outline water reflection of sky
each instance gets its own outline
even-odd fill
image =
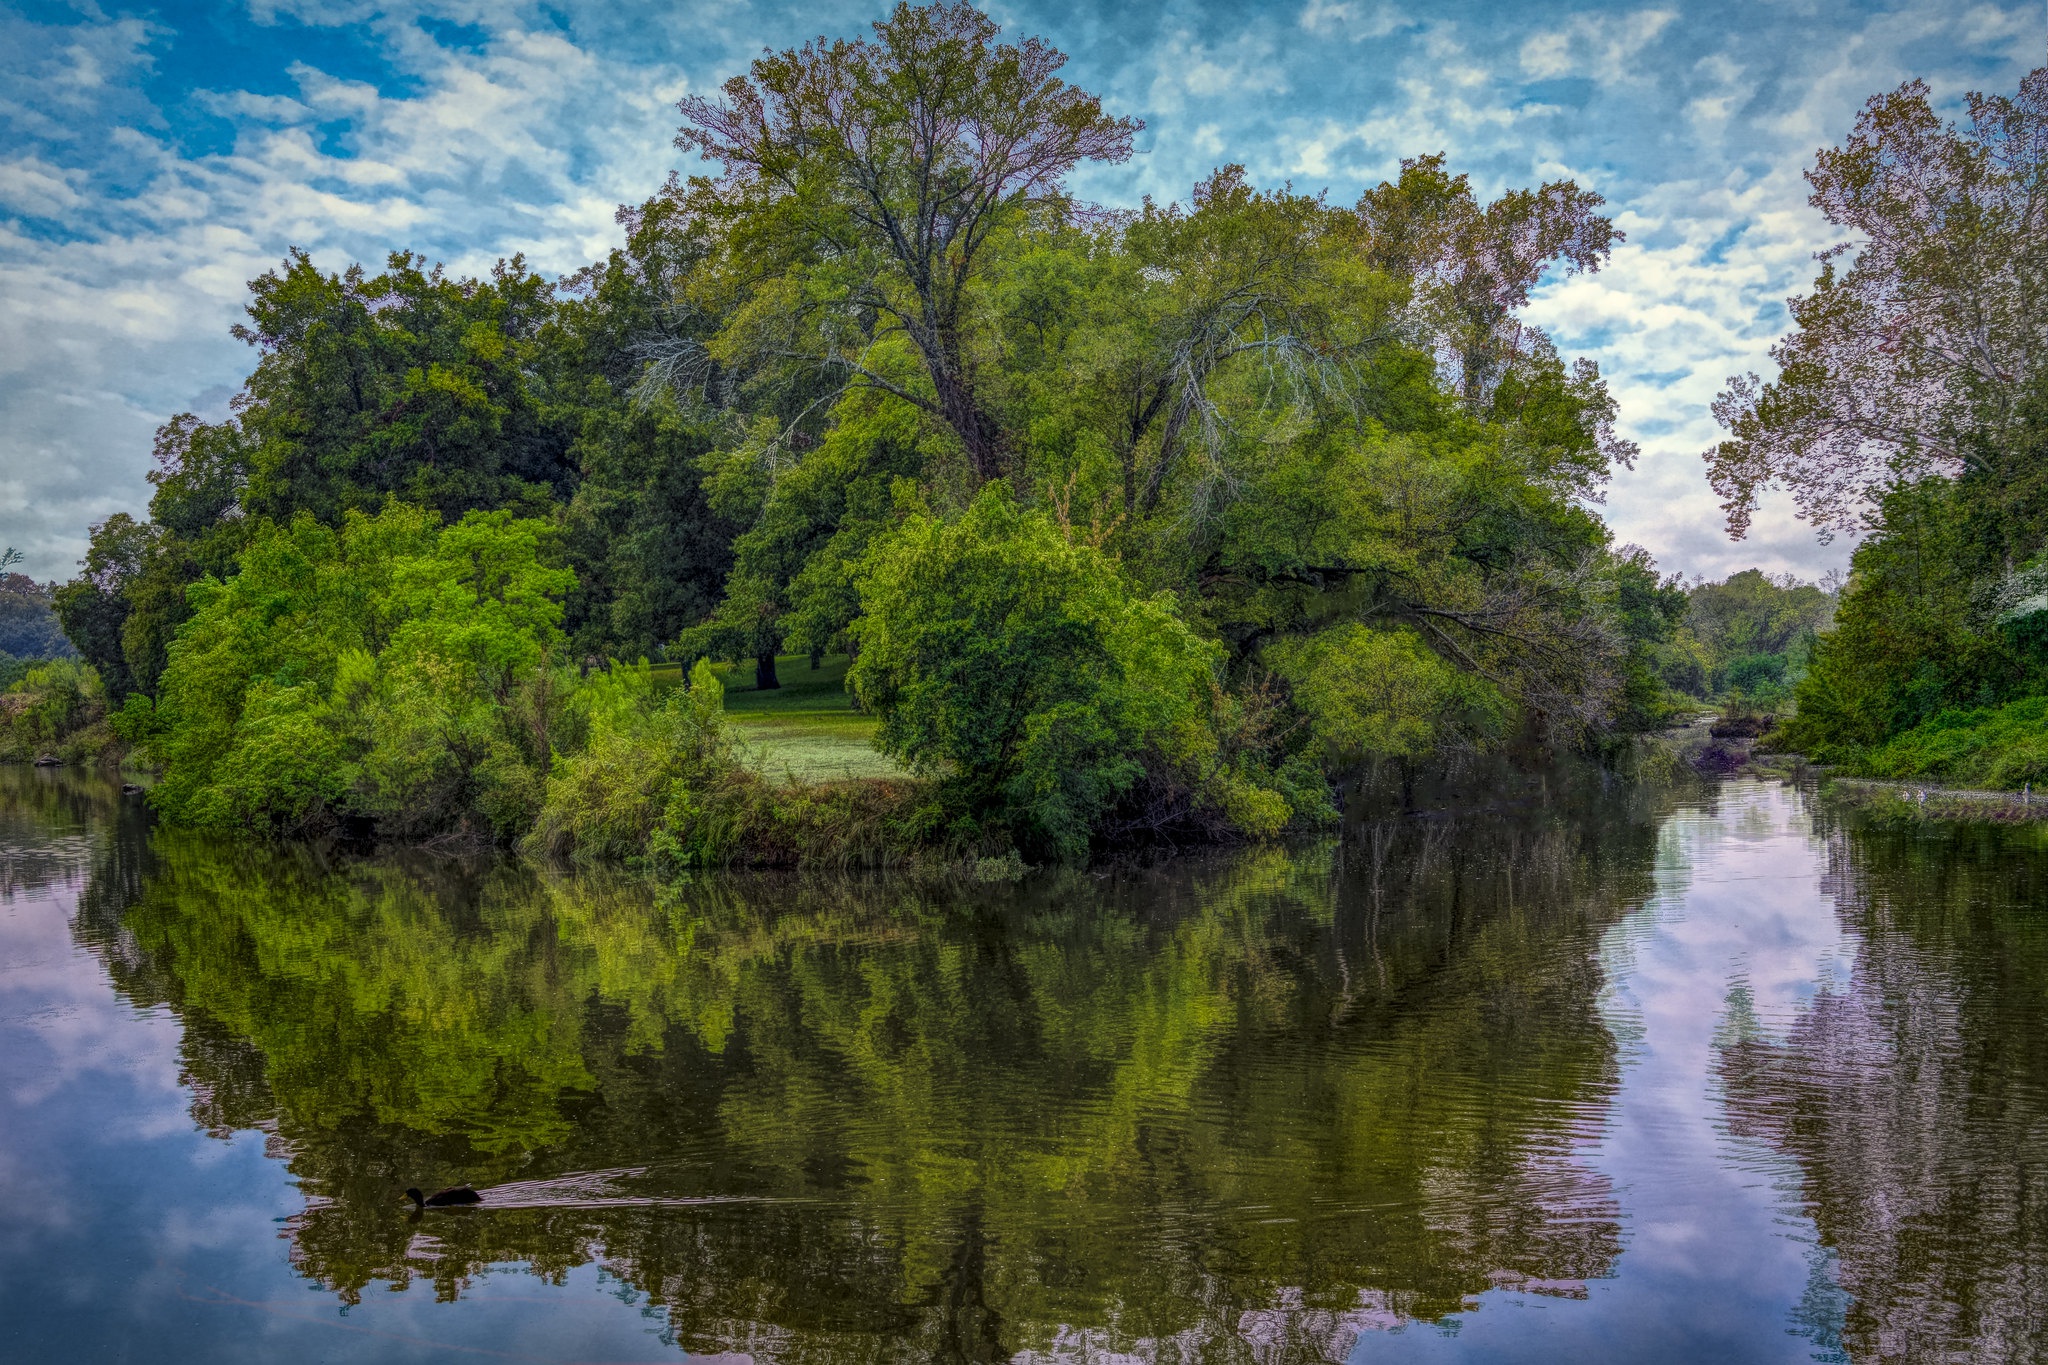
[[[179,1064],[180,1023],[165,1010],[137,1011],[110,991],[105,969],[69,932],[80,884],[73,880],[12,897],[0,910],[0,1357],[22,1361],[395,1361],[420,1359],[652,1361],[678,1358],[661,1339],[666,1320],[642,1312],[635,1292],[585,1265],[555,1286],[511,1266],[465,1290],[460,1317],[439,1310],[428,1282],[349,1307],[293,1272],[280,1226],[304,1201],[261,1131],[214,1138],[195,1128]]]
[[[305,1201],[264,1131],[213,1137],[195,1128],[180,1052],[182,1022],[164,1010],[138,1011],[110,990],[106,968],[72,930],[83,874],[81,867],[0,903],[0,1357],[25,1360],[394,1360],[447,1358],[634,1361],[678,1358],[661,1311],[590,1263],[553,1283],[510,1265],[474,1279],[452,1312],[423,1277],[401,1293],[375,1287],[352,1308],[293,1271],[284,1223]],[[1728,1133],[1713,1061],[1731,1028],[1780,1035],[1822,982],[1845,980],[1854,955],[1823,886],[1824,859],[1796,794],[1770,786],[1727,787],[1714,808],[1682,811],[1663,827],[1652,896],[1608,930],[1599,950],[1608,985],[1599,1009],[1620,1047],[1620,1081],[1604,1121],[1572,1159],[1609,1177],[1621,1209],[1625,1246],[1612,1278],[1591,1281],[1582,1300],[1499,1288],[1439,1325],[1406,1325],[1372,1289],[1322,1337],[1354,1360],[1825,1360],[1839,1334],[1840,1301],[1794,1193],[1790,1160]],[[1254,1358],[1263,1328],[1254,1312],[1237,1329]],[[1299,1311],[1277,1303],[1275,1324]]]
[[[1788,1194],[1797,1173],[1789,1159],[1728,1136],[1714,1076],[1714,1051],[1735,1001],[1745,1000],[1761,1028],[1780,1033],[1823,981],[1843,977],[1854,951],[1821,884],[1826,865],[1797,792],[1747,782],[1723,788],[1716,808],[1680,811],[1662,829],[1654,896],[1607,932],[1600,954],[1608,982],[1601,1011],[1621,1046],[1622,1076],[1606,1132],[1585,1157],[1612,1178],[1624,1217],[1624,1250],[1614,1278],[1591,1283],[1584,1302],[1497,1290],[1440,1330],[1412,1327],[1387,1337],[1362,1336],[1352,1360],[1534,1360],[1804,1361],[1828,1357],[1840,1324],[1810,1321],[1815,1303],[1834,1307],[1814,1230]]]

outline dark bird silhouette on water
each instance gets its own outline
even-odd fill
[[[441,1190],[431,1195],[425,1195],[416,1187],[407,1189],[403,1194],[415,1203],[416,1212],[429,1208],[438,1208],[476,1205],[482,1203],[482,1197],[470,1186],[464,1185]]]

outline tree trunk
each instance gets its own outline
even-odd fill
[[[1008,473],[1008,460],[1002,431],[976,400],[970,375],[963,361],[956,331],[942,322],[923,335],[912,334],[924,355],[941,417],[953,428],[966,450],[978,480],[986,482]]]
[[[776,690],[781,686],[776,671],[776,657],[772,649],[756,655],[755,687],[757,691]]]

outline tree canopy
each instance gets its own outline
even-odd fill
[[[170,766],[159,804],[190,819],[471,831],[593,849],[627,828],[688,858],[776,826],[769,800],[708,757],[653,761],[676,791],[623,783],[608,811],[591,746],[631,734],[695,746],[658,695],[590,681],[620,663],[751,659],[766,690],[780,651],[850,655],[852,691],[929,797],[907,826],[992,857],[1012,845],[1073,857],[1105,837],[1255,835],[1331,817],[1330,781],[1391,763],[1407,776],[1497,749],[1598,751],[1669,709],[1654,647],[1671,632],[1660,579],[1639,549],[1615,550],[1595,508],[1612,467],[1633,458],[1596,365],[1564,356],[1522,313],[1543,278],[1601,267],[1618,236],[1597,195],[1566,179],[1482,201],[1440,155],[1416,157],[1349,207],[1221,165],[1180,201],[1104,211],[1073,200],[1069,172],[1129,155],[1138,125],[1060,78],[1062,54],[963,5],[899,6],[866,36],[768,54],[716,95],[683,100],[678,145],[715,165],[619,212],[622,245],[583,271],[550,283],[515,256],[481,278],[458,278],[410,253],[326,273],[299,251],[250,286],[251,376],[222,422],[177,415],[160,431],[149,518],[110,518],[55,606],[130,735]],[[464,585],[500,552],[517,558],[523,617],[459,641],[457,601],[510,603]],[[902,814],[892,795],[831,808],[859,824]],[[319,755],[269,788],[259,753]]]

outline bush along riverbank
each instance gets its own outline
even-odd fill
[[[0,694],[0,762],[119,765],[128,747],[109,721],[106,693],[94,668],[74,660],[60,659],[28,665]]]
[[[1955,788],[1908,781],[1890,781],[1825,775],[1818,792],[1828,804],[1860,812],[1865,817],[1887,825],[1906,826],[1943,823],[2048,824],[2048,796],[2036,794],[2029,786],[2016,791]]]
[[[1821,743],[1813,746],[1830,761],[1822,764],[1795,748],[1802,738],[1811,740],[1821,727],[1792,722],[1767,730],[1755,745],[1753,761],[1768,770],[1809,771],[1821,777],[1820,793],[1831,802],[1860,809],[1893,823],[1952,821],[2015,824],[2048,821],[2048,795],[2041,792],[2048,774],[2048,696],[2033,696],[1992,708],[1948,709],[1877,744]]]

